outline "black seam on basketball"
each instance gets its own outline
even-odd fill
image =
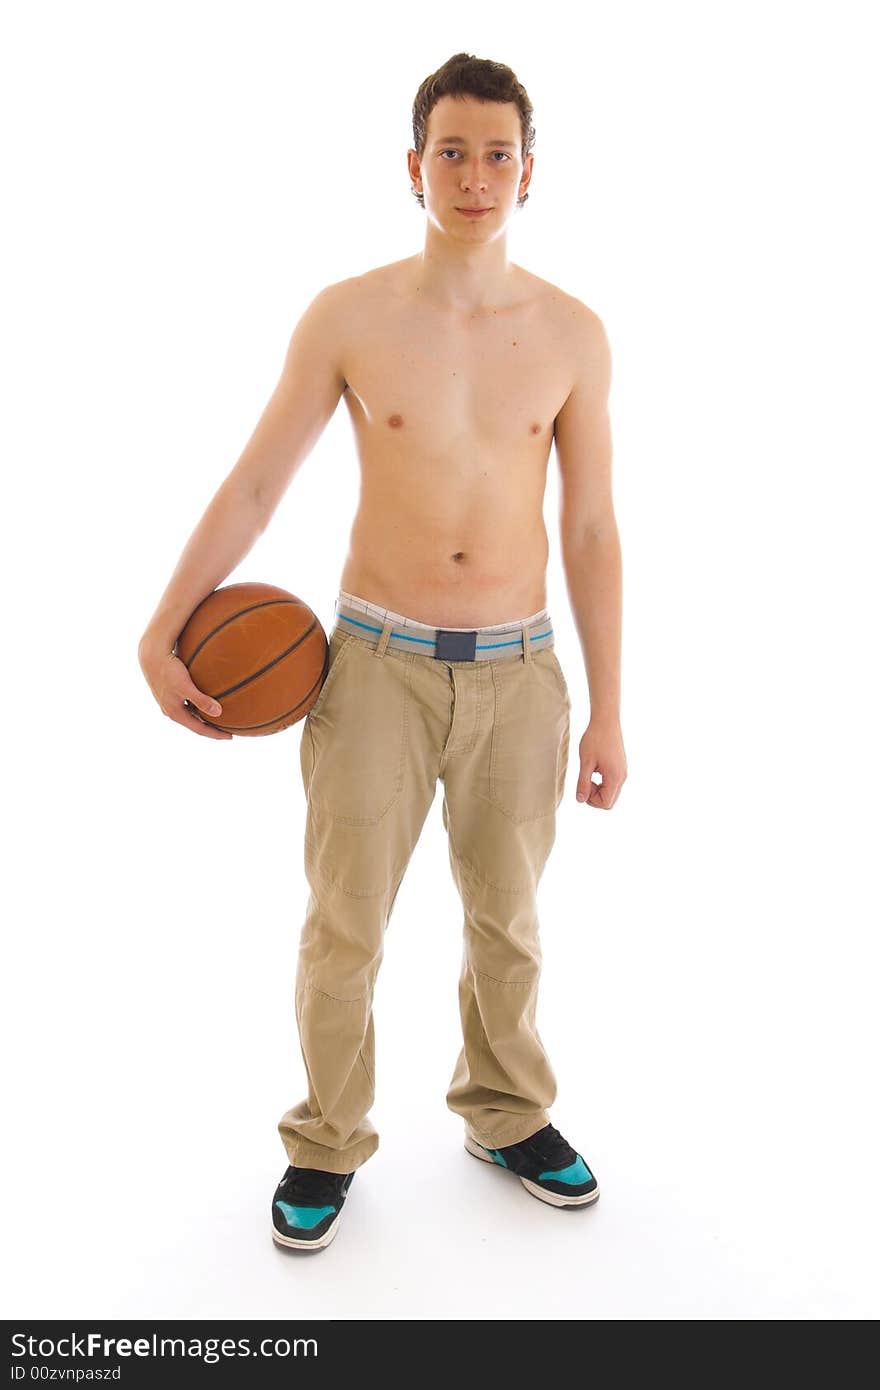
[[[264,607],[289,604],[295,601],[288,599],[272,599],[253,604],[238,610],[226,618],[216,627],[205,635],[201,641],[191,654],[187,665],[190,666],[207,642],[225,628],[228,624],[237,621],[241,616]],[[317,626],[317,617],[312,624],[300,637],[300,641],[304,640]]]
[[[329,649],[328,647],[321,675],[304,698],[294,706],[271,719],[258,724],[244,725],[228,725],[211,720],[212,727],[233,733],[251,731],[277,724],[279,720],[288,718],[288,716],[296,713],[309,698],[316,689],[322,686],[327,674],[329,666]]]
[[[217,692],[213,692],[213,697],[219,701],[239,691],[271,670],[298,648],[302,643],[315,629],[315,623],[289,647],[280,653],[260,669],[251,672],[235,684]]]

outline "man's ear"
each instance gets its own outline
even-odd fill
[[[528,184],[531,180],[534,158],[534,154],[529,154],[526,159],[523,170],[523,174],[521,178],[517,196],[522,197],[524,193],[528,191]]]

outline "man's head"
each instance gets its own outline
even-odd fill
[[[413,148],[407,154],[413,192],[422,207],[428,194],[428,210],[443,224],[454,218],[457,228],[493,226],[496,233],[515,209],[524,205],[528,198],[527,188],[532,172],[535,131],[531,121],[533,109],[527,94],[510,67],[459,52],[420,85],[413,107]],[[465,218],[460,208],[493,208],[480,218]]]

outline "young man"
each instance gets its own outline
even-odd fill
[[[305,858],[311,894],[300,943],[295,1005],[309,1094],[278,1123],[290,1164],[273,1198],[273,1237],[284,1246],[319,1250],[333,1238],[354,1173],[377,1149],[379,1136],[367,1116],[374,1097],[373,991],[394,900],[440,780],[452,871],[466,914],[460,991],[463,1043],[445,1100],[463,1118],[467,1151],[516,1174],[533,1195],[554,1206],[587,1205],[598,1197],[598,1183],[584,1160],[548,1121],[557,1085],[534,1020],[541,962],[535,892],[554,840],[567,767],[571,703],[544,602],[548,543],[542,509],[549,452],[554,439],[561,474],[561,553],[590,688],[590,720],[580,739],[576,800],[606,811],[615,804],[627,772],[620,726],[621,557],[611,492],[610,355],[602,322],[585,304],[508,260],[506,235],[516,209],[525,203],[533,168],[531,103],[509,67],[459,53],[422,84],[414,104],[409,176],[428,223],[422,253],[329,286],[314,298],[293,333],[280,380],[247,446],[197,528],[141,642],[140,661],[163,713],[208,738],[228,736],[204,724],[183,700],[208,714],[212,702],[196,689],[171,649],[190,613],[247,554],[343,397],[352,418],[363,488],[337,599],[328,673],[302,729],[301,764],[307,803]]]

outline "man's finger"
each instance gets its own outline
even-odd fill
[[[576,797],[579,802],[584,802],[591,798],[592,794],[592,790],[595,785],[592,781],[592,773],[597,770],[597,765],[595,762],[591,764],[582,764],[581,771],[578,780],[576,791]]]
[[[184,714],[185,718],[180,721],[202,736],[211,738],[227,740],[233,737],[229,732],[216,729],[204,721],[195,714],[190,707],[184,707]]]

